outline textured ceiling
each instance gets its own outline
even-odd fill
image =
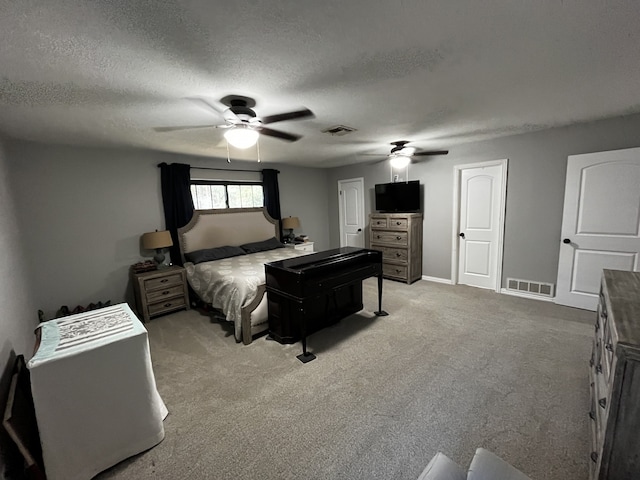
[[[308,107],[316,118],[272,124],[274,128],[304,136],[294,143],[263,137],[259,143],[262,161],[326,167],[376,159],[365,154],[388,152],[390,141],[405,139],[420,149],[448,148],[461,143],[620,115],[640,112],[640,3],[636,0],[511,0],[479,2],[470,0],[312,1],[99,0],[0,1],[0,132],[14,138],[77,145],[124,146],[225,158],[227,149],[220,128],[158,133],[156,127],[223,123],[223,117],[187,99],[196,96],[216,101],[232,93],[254,98],[259,117]],[[338,123],[358,129],[347,136],[331,136],[321,131]],[[244,153],[231,150],[232,158],[255,158],[255,149]]]

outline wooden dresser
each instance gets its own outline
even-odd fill
[[[422,278],[422,213],[375,213],[370,215],[369,241],[371,249],[382,251],[383,257],[383,274],[385,278],[411,283]]]
[[[177,265],[143,273],[132,273],[137,312],[144,322],[148,322],[152,317],[182,309],[189,309],[189,300],[185,269]]]
[[[590,366],[591,398],[591,410],[589,414],[591,419],[592,443],[590,478],[594,480],[621,480],[640,479],[640,272],[630,272],[604,269],[602,280]]]

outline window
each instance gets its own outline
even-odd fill
[[[194,204],[194,208],[199,210],[206,209],[245,208],[264,207],[264,196],[262,183],[244,183],[240,184],[221,181],[198,181],[191,184],[191,192]]]

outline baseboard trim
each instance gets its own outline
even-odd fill
[[[437,277],[433,277],[424,275],[423,274],[422,279],[423,280],[439,283],[452,285],[453,284],[451,279],[446,279]]]
[[[500,293],[508,295],[531,299],[548,302],[554,302],[554,298],[541,296],[529,293],[515,291],[504,288],[502,288]]]

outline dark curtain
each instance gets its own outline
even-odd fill
[[[174,245],[170,249],[170,253],[173,264],[182,265],[182,261],[177,233],[177,229],[187,224],[191,219],[193,215],[194,209],[193,201],[190,190],[190,165],[177,163],[167,164],[164,162],[158,165],[161,170],[161,183],[166,229],[170,231]]]
[[[263,169],[262,172],[263,182],[264,200],[267,211],[271,217],[279,221],[279,227],[280,239],[282,239],[281,213],[280,204],[278,180],[277,176],[279,172],[278,170],[270,169]]]

